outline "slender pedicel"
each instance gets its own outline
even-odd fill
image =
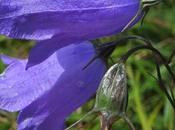
[[[127,52],[124,56],[122,56],[120,60],[125,63],[130,56],[137,51],[140,50],[144,49],[152,51],[153,54],[156,54],[154,55],[158,57],[159,57],[165,67],[171,76],[171,79],[172,77],[174,84],[175,82],[175,76],[170,67],[168,63],[162,54],[156,49],[151,46],[147,46],[143,45],[142,46],[138,46],[134,48],[133,48]],[[158,83],[161,88],[166,95],[169,101],[174,109],[175,111],[175,100],[172,88],[170,87],[169,86],[169,90],[167,90],[167,88],[164,84],[163,79],[162,81],[159,65],[157,68],[157,71]],[[157,66],[158,64],[157,65],[157,60],[155,56],[155,61]],[[170,95],[169,92],[167,92],[170,91]]]
[[[138,17],[142,17],[142,18],[141,22],[142,20],[141,24],[142,23],[150,8],[151,7],[160,3],[162,1],[160,0],[141,0],[139,6],[139,8],[136,14],[128,23],[122,30],[121,32],[124,32],[130,25],[131,27],[131,25]]]

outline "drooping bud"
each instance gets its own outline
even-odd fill
[[[119,62],[111,67],[106,73],[103,78],[100,84],[99,88],[97,92],[96,101],[94,108],[95,111],[99,111],[105,118],[110,120],[110,118],[117,117],[119,117],[123,114],[121,113],[125,113],[127,105],[128,94],[127,91],[127,82],[125,66],[124,64]]]

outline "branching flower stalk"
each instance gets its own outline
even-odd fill
[[[88,63],[83,69],[86,69],[93,61],[99,57],[105,58],[105,59],[111,55],[111,54],[115,49],[116,48],[122,45],[122,46],[126,44],[123,43],[127,43],[127,41],[131,40],[138,41],[142,42],[144,45],[148,45],[151,46],[151,42],[140,36],[136,35],[128,35],[130,36],[125,36],[114,42],[112,42],[101,44],[96,46],[96,56],[91,59]]]
[[[166,60],[166,59],[157,49],[153,47],[151,41],[148,40],[140,36],[133,35],[131,36],[127,36],[122,38],[115,42],[107,43],[103,44],[98,47],[97,48],[97,53],[96,57],[95,57],[89,62],[94,62],[92,61],[101,55],[106,56],[112,55],[111,54],[115,48],[117,48],[119,46],[124,44],[124,42],[127,43],[126,41],[131,40],[135,40],[140,41],[145,45],[139,46],[130,50],[123,56],[122,57],[121,59],[126,62],[126,61],[130,56],[131,55],[137,51],[143,49],[151,50],[153,53],[159,57],[164,65],[171,76],[173,80],[174,84],[175,82],[175,75],[171,69],[170,65],[169,67],[169,61],[170,63],[175,54],[175,51],[173,51],[169,59],[170,60]]]
[[[132,49],[127,52],[127,54],[122,57],[122,59],[125,63],[126,61],[130,56],[131,55],[137,51],[143,49],[151,50],[153,53],[159,57],[166,68],[170,74],[174,82],[175,82],[175,76],[169,65],[167,60],[165,58],[158,50],[151,46],[147,46],[143,45],[144,46],[139,46]]]
[[[109,130],[116,120],[123,118],[132,130],[135,130],[134,126],[126,115],[126,111],[128,99],[128,93],[125,63],[130,55],[136,51],[142,49],[146,49],[150,50],[159,57],[164,65],[167,69],[175,84],[175,78],[174,74],[168,64],[174,56],[173,53],[168,61],[153,47],[150,42],[143,38],[136,36],[126,37],[114,43],[104,44],[96,48],[97,52],[89,40],[93,40],[101,37],[120,33],[133,26],[141,19],[143,20],[151,6],[158,4],[161,0],[123,0],[120,2],[111,0],[101,1],[88,0],[69,1],[61,0],[57,1],[43,0],[39,0],[36,5],[36,0],[26,1],[21,0],[17,1],[9,0],[7,1],[3,0],[0,6],[0,35],[8,36],[12,38],[19,39],[35,40],[37,44],[31,51],[28,59],[23,60],[0,55],[0,59],[8,66],[4,73],[0,75],[1,86],[0,100],[0,109],[13,112],[20,111],[18,118],[18,130],[26,130],[31,129],[39,130],[56,129],[63,130],[65,126],[65,119],[76,109],[86,102],[96,91],[101,78],[103,77],[97,92],[96,101],[93,110],[89,112],[86,116],[94,112],[100,113],[101,117],[102,130]],[[103,78],[106,67],[104,60],[110,55],[117,46],[130,39],[142,41],[145,45],[132,49],[107,71]],[[175,100],[171,88],[167,89],[162,79],[159,66],[157,66],[158,81],[173,106]],[[98,72],[91,71],[98,68]],[[56,105],[54,101],[60,102]],[[83,56],[81,52],[85,52]],[[88,75],[92,75],[90,79]]]
[[[152,52],[154,55],[156,64],[157,74],[157,81],[162,91],[164,92],[168,99],[170,103],[174,109],[175,111],[175,100],[172,88],[168,86],[168,88],[164,83],[160,72],[160,68],[156,59],[157,57],[161,60],[163,64],[166,68],[171,76],[174,82],[175,80],[175,76],[171,69],[169,65],[169,63],[173,57],[174,56],[174,52],[171,54],[169,60],[167,61],[163,55],[155,48],[151,45],[151,42],[145,39],[144,38],[144,43],[145,41],[146,45],[138,46],[134,48],[133,48],[127,52],[124,56],[121,57],[120,62],[125,63],[126,63],[127,59],[134,53],[139,50],[146,49],[152,51]],[[102,120],[102,130],[110,130],[110,126],[108,125],[106,124],[108,123],[103,121],[105,120]],[[131,125],[129,125],[132,130],[134,130],[135,129],[133,125],[132,126],[132,122]],[[104,125],[106,129],[103,129]],[[129,122],[131,121],[129,120],[128,120]],[[124,118],[127,119],[129,118]],[[112,125],[111,123],[110,125]]]
[[[146,49],[152,51],[152,53],[156,55],[158,57],[159,57],[163,64],[164,65],[171,76],[173,80],[174,84],[175,82],[175,76],[173,72],[168,64],[168,63],[164,57],[158,50],[151,46],[147,46],[144,45],[140,46],[139,46],[132,49],[127,52],[121,59],[124,63],[125,63],[130,56],[134,53],[139,50]],[[156,67],[157,69],[157,74],[158,80],[157,80],[160,87],[166,95],[169,101],[174,109],[175,111],[175,100],[172,88],[171,87],[167,87],[165,86],[161,77],[160,68],[158,67]],[[155,57],[156,65],[157,66],[158,66],[158,64],[156,60],[156,59]],[[169,90],[166,89],[168,88]]]
[[[97,58],[102,55],[104,58],[105,56],[107,57],[112,53],[114,49],[123,44],[123,42],[125,42],[129,40],[137,40],[143,42],[144,44],[131,49],[124,55],[122,56],[117,64],[120,63],[125,64],[130,56],[134,53],[140,50],[144,49],[148,50],[152,52],[154,57],[155,57],[155,61],[157,68],[157,77],[156,79],[162,91],[164,92],[175,111],[175,101],[173,92],[170,86],[166,87],[161,77],[160,69],[159,67],[156,59],[159,58],[171,76],[174,82],[175,80],[175,76],[169,65],[169,64],[174,56],[174,51],[166,61],[166,59],[157,49],[153,47],[151,41],[139,36],[127,36],[123,38],[122,37],[119,41],[103,44],[97,47],[97,54],[89,63],[85,68],[90,64],[94,61],[93,60]],[[112,125],[116,120],[115,118],[109,118],[104,116],[106,116],[106,112],[105,115],[101,109],[100,111],[102,112],[101,117],[101,129],[104,130],[110,130],[110,129]],[[132,130],[136,130],[135,129],[131,122],[127,117],[124,110],[122,117],[121,115],[120,115],[129,125],[129,126]],[[98,98],[100,102],[104,96],[99,97],[100,90],[104,87],[99,87],[99,89],[97,92],[96,104],[99,101],[97,100]],[[116,66],[116,64],[110,68],[106,74],[106,75],[110,75],[108,74],[114,66]],[[105,107],[105,103],[101,103],[101,104],[100,108]],[[111,94],[112,93],[108,92],[109,96],[111,96]],[[117,109],[113,110],[116,111],[113,113],[117,113]],[[108,111],[110,110],[109,108],[104,111]],[[117,79],[118,78],[113,78],[113,80]],[[126,107],[127,107],[126,105],[125,109],[126,111]],[[99,107],[95,107],[93,108],[97,108]],[[103,81],[104,80],[100,81],[103,82]],[[95,109],[92,110],[95,111]],[[117,91],[120,92],[122,91]],[[110,86],[109,84],[108,86]],[[109,102],[108,100],[107,102]]]

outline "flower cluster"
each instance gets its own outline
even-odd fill
[[[3,62],[8,66],[0,76],[0,109],[6,110],[11,112],[20,111],[18,119],[18,130],[63,130],[65,127],[65,119],[76,109],[86,102],[96,91],[100,81],[106,69],[105,61],[100,57],[97,58],[84,69],[84,68],[96,55],[96,48],[88,40],[92,40],[103,36],[115,34],[123,31],[123,29],[128,28],[135,24],[141,17],[141,0],[135,0],[69,0],[32,0],[28,1],[24,0],[1,0],[0,5],[0,34],[17,39],[25,39],[34,40],[37,42],[30,52],[28,59],[18,59],[2,55],[0,57]]]

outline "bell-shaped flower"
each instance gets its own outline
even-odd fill
[[[29,59],[28,67],[35,65],[40,63],[51,55],[60,48],[74,42],[76,43],[82,41],[95,39],[104,36],[110,35],[121,32],[131,21],[131,26],[136,23],[137,19],[132,22],[133,18],[137,16],[140,10],[141,0],[14,0],[1,0],[0,5],[0,34],[3,35],[18,39],[24,39],[39,40],[39,42],[32,50]]]
[[[75,110],[87,101],[96,91],[100,81],[106,69],[106,67],[103,60],[99,58],[95,59],[88,67],[84,68],[89,62],[96,54],[96,51],[93,45],[89,41],[85,41],[78,44],[72,44],[60,49],[53,54],[47,59],[43,62],[26,70],[25,67],[27,63],[27,60],[15,59],[7,56],[1,55],[1,59],[4,63],[8,65],[4,72],[0,76],[0,109],[9,111],[13,112],[20,111],[18,118],[18,130],[64,130],[65,126],[65,119]]]

